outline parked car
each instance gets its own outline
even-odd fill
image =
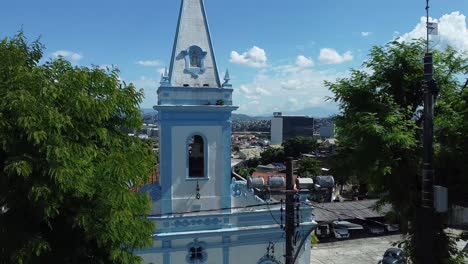
[[[330,231],[329,224],[319,224],[316,230],[316,235],[320,238],[322,238],[330,236]]]
[[[404,253],[401,249],[397,248],[391,248],[387,249],[383,256],[383,259],[378,263],[382,264],[407,264],[407,259]]]
[[[365,230],[369,233],[375,235],[383,235],[386,231],[386,227],[385,225],[373,222],[369,223],[366,223],[364,226]]]
[[[397,224],[385,224],[385,228],[387,232],[398,232],[399,230],[399,225]]]
[[[350,230],[362,230],[363,228],[361,225],[352,223],[347,221],[343,221],[339,220],[341,221],[333,221],[332,223],[332,227],[335,237],[335,238],[340,239],[349,238],[350,236]]]
[[[335,238],[340,239],[345,239],[350,237],[350,234],[348,229],[344,227],[333,227],[333,231]]]

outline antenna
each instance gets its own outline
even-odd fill
[[[429,8],[430,8],[429,4],[429,0],[426,0],[426,52],[429,53]]]

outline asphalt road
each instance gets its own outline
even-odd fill
[[[315,245],[311,250],[311,264],[377,264],[379,260],[381,260],[386,249],[392,247],[392,243],[400,240],[400,235],[387,236],[371,237],[367,238],[346,240],[334,242],[322,243]]]
[[[314,245],[311,251],[311,264],[377,264],[382,257],[386,249],[393,247],[392,243],[402,240],[400,235],[392,235],[390,236],[386,236],[370,237],[366,238],[345,240],[334,242],[321,243]],[[464,248],[468,241],[460,241],[456,244],[460,250]]]

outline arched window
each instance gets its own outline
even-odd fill
[[[201,178],[205,177],[205,143],[203,137],[199,135],[194,135],[189,139],[188,144],[188,178]]]
[[[192,264],[202,264],[206,263],[208,256],[207,252],[206,251],[206,244],[203,242],[198,242],[198,239],[195,239],[194,241],[190,243],[187,247],[188,251],[186,257],[186,259],[187,263]]]

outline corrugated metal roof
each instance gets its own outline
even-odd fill
[[[348,220],[356,218],[361,219],[380,217],[383,217],[391,208],[390,204],[385,206],[378,212],[374,209],[375,205],[378,200],[373,199],[371,200],[365,200],[344,202],[322,203],[313,203],[314,208],[313,213],[317,222],[328,222],[340,219],[344,220]]]

